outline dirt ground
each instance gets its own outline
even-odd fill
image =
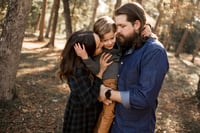
[[[39,43],[31,39],[25,38],[23,45],[20,65],[17,74],[16,84],[15,86],[17,95],[13,101],[6,104],[4,103],[0,103],[0,133],[61,133],[64,110],[69,91],[67,85],[62,83],[56,75],[59,62],[59,56],[65,42],[63,39],[56,39],[56,49],[40,48],[46,44],[46,42]],[[157,112],[157,116],[156,133],[200,133],[200,111],[198,107],[198,102],[195,95],[199,78],[198,74],[200,74],[200,56],[197,57],[194,64],[190,62],[192,56],[187,54],[181,54],[179,59],[174,57],[173,53],[168,53],[170,65],[170,69],[164,81],[159,97],[159,102]]]

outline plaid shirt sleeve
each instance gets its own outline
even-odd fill
[[[71,95],[76,97],[78,99],[76,104],[76,100],[74,104],[75,105],[80,105],[80,106],[84,105],[84,107],[89,107],[94,104],[96,104],[98,96],[99,96],[100,86],[102,83],[101,79],[97,78],[99,77],[94,76],[94,80],[93,82],[89,79],[89,75],[88,72],[82,69],[78,69],[78,71],[76,73],[75,78],[70,78],[68,82],[71,90]]]

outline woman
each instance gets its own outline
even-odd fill
[[[111,55],[106,54],[106,55],[101,56],[100,63],[100,69],[98,74],[94,75],[85,65],[80,57],[75,53],[74,46],[76,43],[83,44],[89,56],[91,57],[101,53],[100,39],[99,39],[98,35],[90,31],[79,31],[72,34],[67,42],[63,51],[62,50],[59,75],[62,80],[66,80],[70,88],[71,92],[66,107],[65,111],[63,129],[63,133],[92,133],[94,129],[96,123],[100,112],[102,108],[102,104],[98,100],[99,92],[102,82],[101,78],[103,73],[106,69],[112,62],[107,63]]]

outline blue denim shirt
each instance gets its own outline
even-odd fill
[[[156,121],[155,113],[157,106],[157,99],[165,76],[169,68],[168,60],[166,52],[162,45],[159,41],[152,38],[149,38],[145,44],[141,48],[137,49],[131,49],[125,53],[122,59],[119,67],[118,84],[118,89],[121,93],[122,103],[117,103],[115,110],[115,119],[112,126],[111,133],[153,133],[155,129],[155,125]]]

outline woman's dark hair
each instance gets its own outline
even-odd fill
[[[60,69],[58,73],[61,80],[67,79],[68,76],[73,76],[75,72],[77,67],[82,67],[85,69],[87,69],[82,61],[80,57],[78,57],[74,49],[74,45],[77,43],[78,43],[82,46],[84,44],[86,51],[88,54],[88,56],[92,57],[94,54],[96,49],[96,45],[94,35],[95,34],[91,31],[76,31],[78,32],[74,32],[69,38],[61,54],[61,56]]]

